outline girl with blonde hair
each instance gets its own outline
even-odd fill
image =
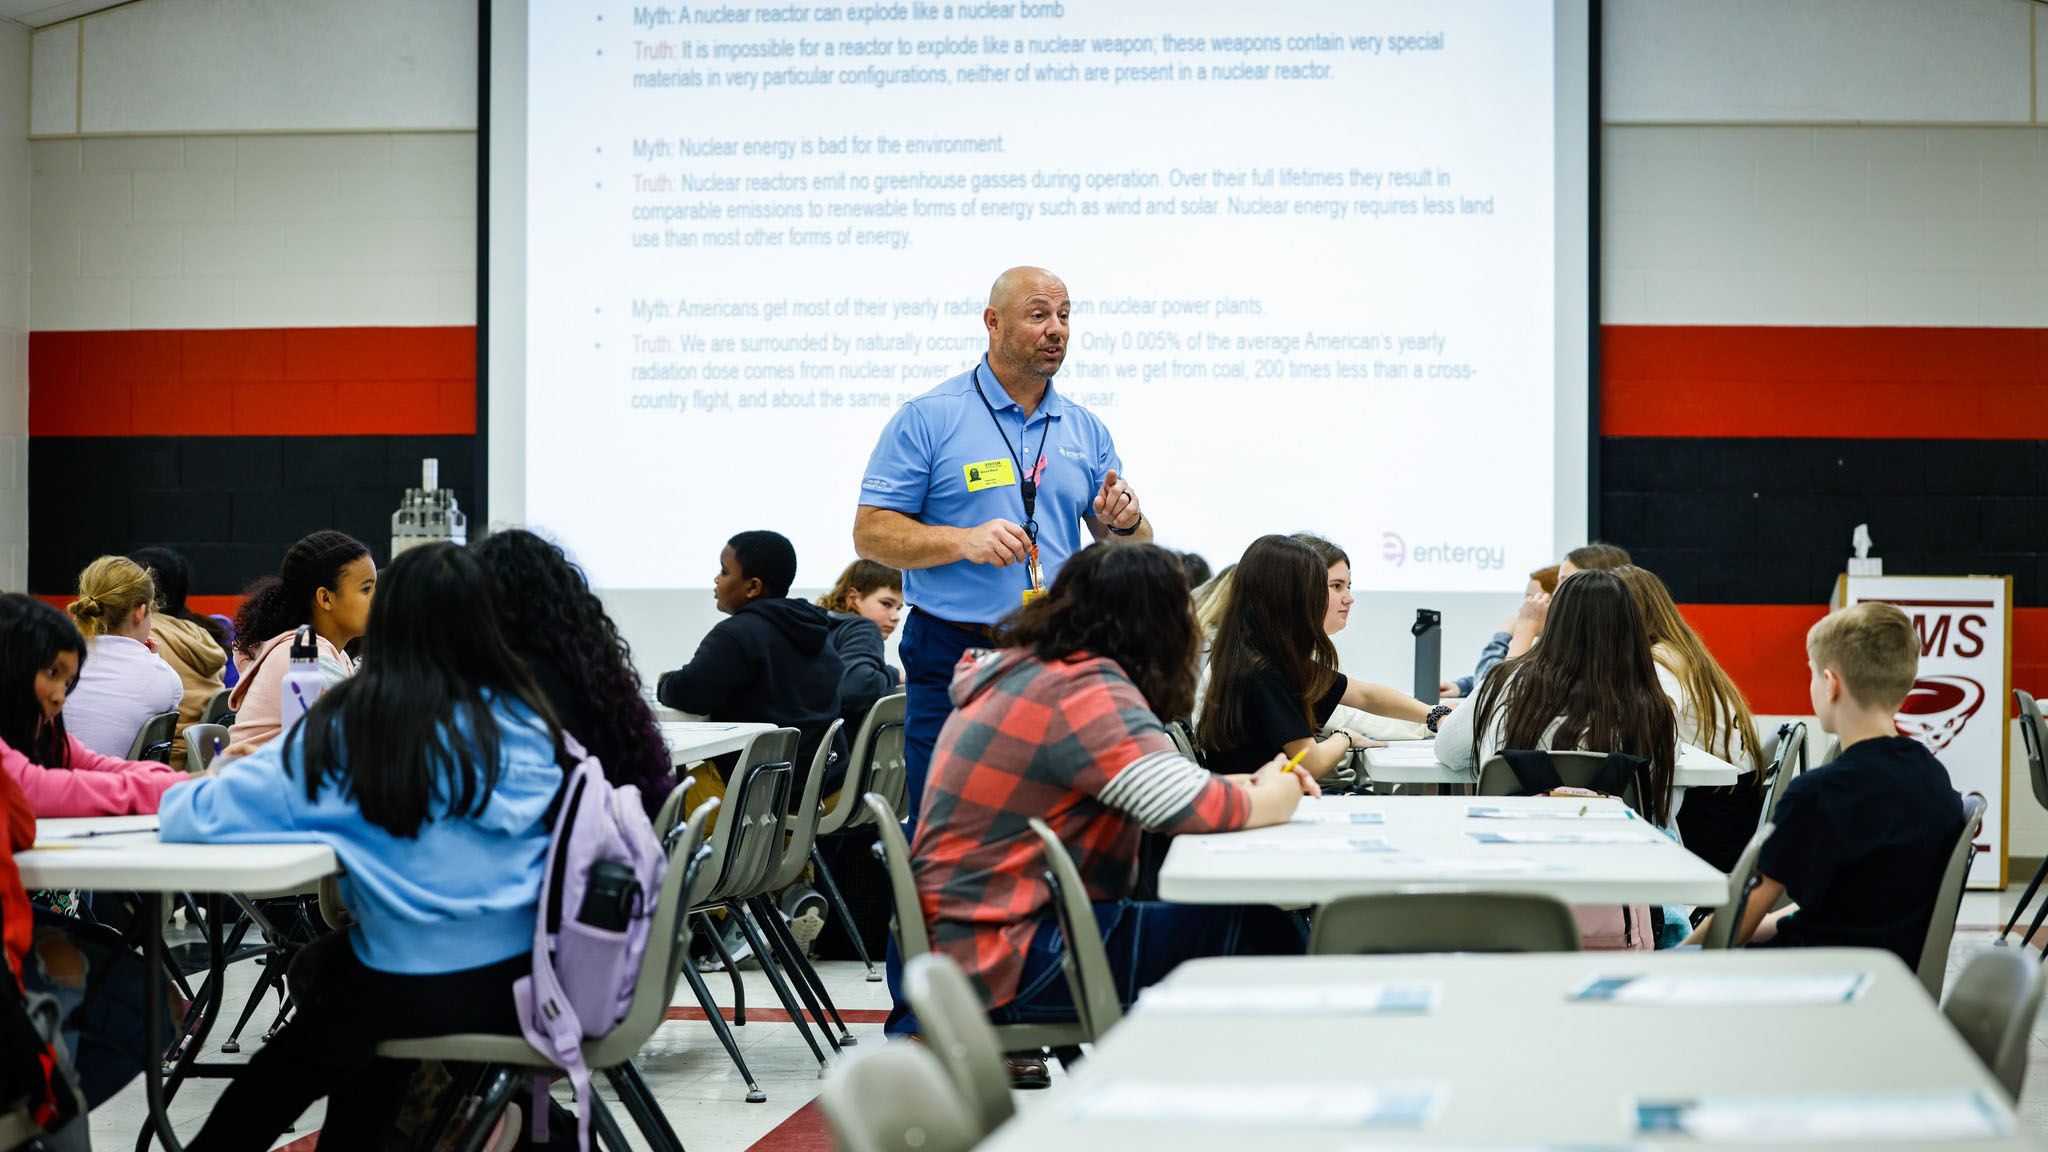
[[[84,569],[78,580],[78,596],[66,608],[87,644],[87,656],[67,705],[66,720],[69,731],[86,749],[106,756],[125,757],[146,721],[156,714],[178,710],[184,690],[178,673],[157,655],[151,636],[156,600],[155,582],[147,571],[124,556],[101,556]]]

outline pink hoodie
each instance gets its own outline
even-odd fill
[[[30,761],[26,755],[0,741],[0,767],[20,786],[37,818],[54,818],[157,813],[162,794],[177,783],[188,779],[187,774],[163,764],[116,759],[91,751],[67,734],[69,768],[47,768]]]

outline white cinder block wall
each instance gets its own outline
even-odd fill
[[[2048,7],[2023,0],[1723,0],[1711,5],[1678,5],[1655,0],[1607,0],[1604,31],[1602,321],[1609,325],[2048,326],[2048,132],[2041,80],[2048,61]],[[2009,852],[2016,857],[2048,855],[2048,815],[2033,799],[2016,732],[2009,801]]]
[[[27,335],[30,325],[30,203],[29,94],[26,85],[17,81],[28,71],[31,38],[24,28],[0,20],[0,591],[21,591],[26,589],[27,525]]]

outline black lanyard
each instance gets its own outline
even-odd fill
[[[1028,538],[1035,544],[1036,535],[1035,510],[1037,483],[1033,473],[1026,470],[1018,454],[1024,445],[1029,416],[1025,417],[1026,428],[1020,428],[1018,446],[1013,449],[994,409],[981,385],[977,375],[976,390],[998,432],[1000,438],[1018,470],[1020,490],[1025,514],[1025,528]],[[1048,413],[1042,433],[1038,457],[1042,459],[1052,420]]]

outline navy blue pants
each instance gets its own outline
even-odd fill
[[[950,689],[955,667],[967,649],[990,646],[987,638],[913,610],[904,625],[899,651],[905,671],[906,711],[905,721],[906,811],[901,814],[906,822],[906,837],[913,837],[937,738],[951,710]]]

